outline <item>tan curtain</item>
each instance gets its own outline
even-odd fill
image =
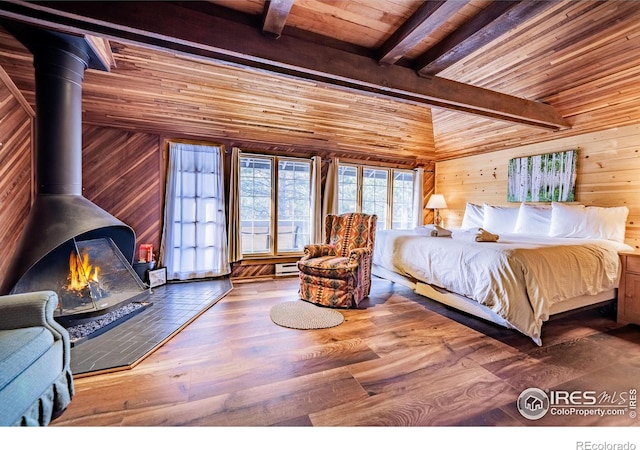
[[[414,227],[418,227],[424,225],[423,210],[423,192],[424,172],[424,168],[416,168],[415,173],[413,187],[413,223]]]
[[[311,190],[310,194],[311,198],[310,211],[310,228],[309,232],[310,243],[318,243],[322,242],[322,225],[323,221],[321,192],[322,188],[321,183],[321,157],[316,156],[312,158],[311,183]]]
[[[239,182],[240,149],[235,147],[232,150],[231,160],[229,198],[229,222],[228,229],[229,243],[229,262],[236,262],[242,260],[242,255],[240,227]]]
[[[323,218],[330,214],[338,214],[338,168],[339,160],[335,158],[330,161],[325,182],[323,203],[322,212],[322,216]],[[326,237],[325,234],[324,226],[321,226],[321,236],[323,243]],[[321,220],[322,224],[325,220]]]

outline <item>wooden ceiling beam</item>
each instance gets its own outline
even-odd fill
[[[420,104],[466,112],[511,122],[555,130],[569,128],[569,123],[550,105],[500,93],[436,77],[419,77],[413,69],[396,65],[382,66],[374,59],[285,35],[276,40],[266,38],[260,30],[249,25],[206,14],[168,2],[128,2],[124,8],[120,2],[49,2],[35,3],[20,1],[0,2],[0,17],[7,18],[71,33],[84,33],[144,46],[178,52],[202,58],[328,84],[359,92]]]
[[[109,71],[113,68],[117,68],[116,67],[115,59],[112,53],[110,45],[107,39],[86,35],[84,37],[96,57],[100,58],[105,71]]]
[[[441,26],[463,7],[468,3],[468,0],[446,0],[442,1],[432,1],[424,2],[404,24],[396,30],[393,34],[379,49],[379,62],[386,64],[394,64],[404,56],[408,52],[421,42],[435,30]]]
[[[293,4],[294,0],[267,0],[265,3],[265,10],[263,14],[263,31],[266,35],[277,39],[280,37],[285,26],[289,15],[290,10]]]
[[[540,1],[495,1],[463,25],[416,59],[414,66],[420,75],[435,75],[473,53],[492,41],[515,28],[524,22],[554,5],[558,1],[548,0]]]

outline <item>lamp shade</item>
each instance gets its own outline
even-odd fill
[[[429,199],[427,204],[426,207],[428,209],[440,209],[447,208],[447,205],[443,195],[437,194],[433,194]]]

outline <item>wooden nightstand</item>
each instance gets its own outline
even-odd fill
[[[619,323],[627,324],[629,323],[640,324],[640,253],[621,253],[620,256],[622,264],[622,271],[618,294],[617,319]]]

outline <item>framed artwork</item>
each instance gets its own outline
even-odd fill
[[[577,150],[566,151],[511,159],[508,166],[508,202],[574,202],[575,192],[576,172]]]

